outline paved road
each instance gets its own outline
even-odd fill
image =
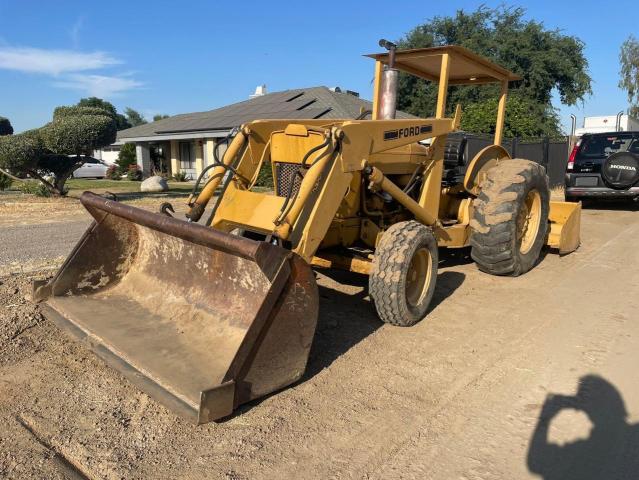
[[[8,226],[2,226],[0,233],[0,271],[8,269],[13,270],[30,270],[32,266],[62,257],[66,257],[74,245],[90,223],[87,219],[78,221]]]

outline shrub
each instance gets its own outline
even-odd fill
[[[263,187],[274,188],[274,185],[272,171],[272,166],[270,162],[264,162],[260,169],[255,185]]]
[[[116,108],[109,102],[96,97],[90,97],[88,98],[82,98],[77,105],[79,107],[86,107],[97,108],[101,110],[106,111],[109,116],[113,118],[116,123],[117,129],[118,130],[126,129],[132,126],[128,121],[125,116],[117,112]]]
[[[188,176],[186,172],[182,171],[178,171],[173,175],[173,179],[178,182],[186,182],[188,178]]]
[[[48,151],[46,155],[41,156],[37,170],[52,173],[55,177],[55,182],[48,186],[55,195],[64,195],[64,184],[74,170],[81,166],[85,160],[80,155],[89,154],[94,150],[113,143],[116,137],[116,124],[112,117],[99,108],[87,107],[58,107],[54,115],[54,121],[41,128],[39,134],[45,147]],[[38,174],[30,173],[34,176],[40,178]],[[78,155],[72,158],[68,155]]]
[[[113,143],[116,138],[116,127],[113,119],[105,115],[87,115],[75,116],[62,116],[41,129],[43,141],[46,147],[57,154],[70,155],[89,154],[94,150]]]
[[[106,174],[105,175],[107,179],[114,180],[121,180],[121,174],[119,169],[117,165],[110,165],[107,170]]]
[[[16,135],[0,136],[0,167],[20,176],[28,175],[41,181],[43,186],[49,189],[50,193],[56,195],[65,195],[64,184],[74,170],[82,165],[85,159],[79,155],[90,154],[92,150],[101,148],[112,143],[116,137],[116,124],[110,113],[98,107],[59,107],[55,110],[53,121],[41,128]],[[52,179],[48,180],[44,176],[52,174]]]
[[[36,168],[40,157],[44,152],[44,148],[39,137],[31,132],[21,134],[8,136],[4,136],[0,138],[0,167],[13,173],[18,172],[27,173],[31,170]]]
[[[113,118],[110,112],[107,111],[98,107],[82,106],[60,106],[56,107],[53,113],[53,121],[57,121],[71,117],[83,116],[83,115],[106,116]]]
[[[127,175],[128,179],[134,181],[138,181],[142,180],[142,172],[138,165],[136,164],[131,164],[133,165],[129,165]]]
[[[3,191],[7,189],[12,185],[13,181],[11,178],[1,172],[0,173],[0,191]]]
[[[51,193],[48,187],[44,184],[39,181],[25,181],[20,184],[19,188],[22,193],[31,194],[42,197],[50,197]]]
[[[124,172],[128,171],[130,165],[137,163],[136,150],[135,144],[131,143],[125,143],[122,147],[118,155],[118,159],[116,162],[120,169]]]

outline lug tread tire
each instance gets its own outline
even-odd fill
[[[528,271],[536,264],[545,241],[548,227],[549,201],[550,195],[547,175],[543,166],[528,160],[514,159],[505,161],[490,169],[482,185],[480,194],[473,203],[474,209],[471,224],[471,256],[481,271],[495,275],[503,275],[518,276]],[[520,250],[520,246],[517,241],[517,216],[531,188],[539,192],[541,200],[541,214],[539,230],[530,250],[524,254]]]
[[[437,276],[438,254],[436,238],[430,228],[416,221],[406,221],[394,224],[384,233],[376,249],[369,281],[369,292],[380,319],[386,323],[398,326],[410,326],[421,320],[426,314],[433,295]],[[431,261],[431,275],[427,293],[419,306],[415,307],[408,304],[406,297],[406,278],[413,256],[417,250],[424,247],[429,250]]]

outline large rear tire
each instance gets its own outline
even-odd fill
[[[431,229],[417,221],[406,221],[392,225],[383,235],[376,249],[369,281],[369,291],[381,321],[398,326],[411,326],[425,317],[433,295],[437,278],[438,256],[437,241]]]
[[[505,160],[488,171],[479,196],[473,203],[474,209],[471,225],[472,230],[470,242],[472,247],[471,256],[481,270],[494,275],[503,275],[518,276],[530,270],[537,262],[547,234],[550,195],[547,175],[544,168],[540,165],[531,161],[521,159]]]

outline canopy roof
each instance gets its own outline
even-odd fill
[[[463,85],[482,84],[500,82],[505,80],[509,81],[520,80],[521,77],[479,55],[461,46],[450,45],[446,46],[404,50],[397,50],[395,56],[395,68],[430,81],[438,82],[441,69],[442,56],[447,53],[450,57],[449,78],[448,85]],[[385,64],[388,63],[389,54],[388,52],[365,55]]]

